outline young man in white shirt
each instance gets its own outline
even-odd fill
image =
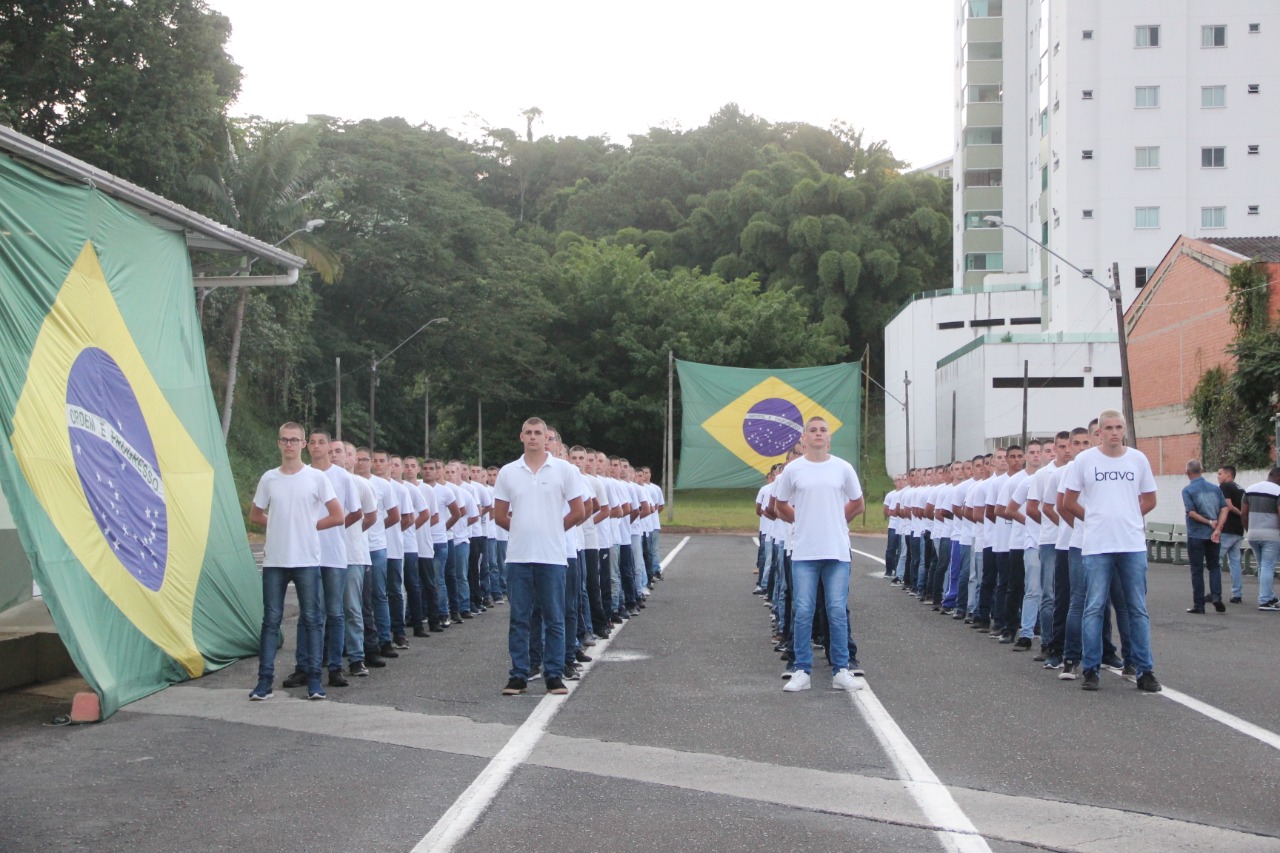
[[[300,460],[306,432],[300,425],[289,421],[277,430],[281,464],[261,476],[254,497],[249,520],[267,530],[262,574],[264,607],[259,646],[259,680],[249,697],[251,701],[265,701],[273,696],[274,660],[278,648],[285,593],[288,583],[293,581],[299,602],[300,619],[305,635],[304,667],[308,675],[307,698],[315,700],[327,698],[321,680],[323,621],[320,604],[321,531],[343,525],[344,513],[327,477]]]
[[[347,525],[344,531],[347,545],[348,572],[344,600],[345,643],[344,650],[349,661],[349,671],[352,676],[365,677],[369,674],[365,651],[364,594],[366,577],[370,571],[370,552],[367,532],[377,521],[377,502],[371,486],[364,478],[355,475],[356,448],[351,442],[336,442],[331,443],[334,464],[346,471],[357,490],[362,519]]]
[[[1102,653],[1103,613],[1107,604],[1113,576],[1119,576],[1128,616],[1128,653],[1137,672],[1137,689],[1156,693],[1162,689],[1154,673],[1154,664],[1150,646],[1149,619],[1145,603],[1147,560],[1144,517],[1156,506],[1156,486],[1148,459],[1138,449],[1124,447],[1125,419],[1115,410],[1104,410],[1098,418],[1103,445],[1083,451],[1066,471],[1062,508],[1084,525],[1083,546],[1085,586],[1085,604],[1082,625],[1084,690],[1098,690]]]
[[[823,586],[831,639],[829,653],[833,672],[832,689],[856,690],[862,687],[849,669],[847,601],[850,578],[850,550],[848,524],[864,508],[863,494],[854,468],[844,460],[830,455],[830,429],[824,418],[812,417],[805,424],[805,456],[788,464],[774,484],[775,509],[781,519],[792,522],[793,641],[795,672],[783,690],[794,693],[811,687],[813,618],[818,584]]]
[[[446,481],[444,463],[440,459],[430,458],[424,468],[424,475],[434,491],[439,514],[433,523],[431,533],[433,552],[433,566],[437,598],[434,607],[434,621],[429,623],[430,631],[442,632],[453,624],[450,617],[453,601],[450,591],[452,587],[452,576],[450,572],[450,530],[464,512],[458,503],[456,495]]]
[[[385,471],[388,464],[387,454],[382,450],[376,454],[366,447],[358,447],[355,470],[356,475],[364,478],[373,491],[377,505],[378,520],[367,531],[370,571],[365,580],[364,591],[365,657],[366,665],[373,667],[384,665],[384,658],[399,657],[391,645],[391,617],[388,588],[388,541],[399,528],[400,514],[398,496],[387,479],[374,473],[375,459],[381,459],[381,470]]]
[[[434,549],[431,537],[431,530],[438,513],[434,490],[431,485],[419,479],[420,467],[417,457],[407,456],[403,459],[404,469],[404,484],[410,488],[414,500],[415,520],[412,528],[415,560],[413,565],[408,564],[408,542],[406,538],[406,589],[408,621],[414,637],[426,639],[429,635],[428,625],[437,597],[434,575]]]
[[[391,488],[393,498],[400,512],[399,523],[386,529],[388,555],[387,592],[392,640],[390,650],[403,650],[408,648],[405,632],[405,532],[413,527],[414,515],[412,500],[402,482],[402,459],[398,456],[387,454],[385,467],[379,472],[379,453],[374,453],[374,472],[386,478]],[[380,648],[380,654],[387,656]]]
[[[543,671],[548,693],[562,695],[568,692],[561,677],[565,654],[564,609],[566,531],[584,519],[584,512],[575,470],[567,462],[555,459],[546,451],[547,426],[540,418],[530,418],[523,423],[520,438],[524,446],[523,456],[501,468],[495,486],[494,513],[498,525],[509,532],[507,565],[510,621],[508,638],[512,669],[502,695],[517,695],[526,691],[531,669],[529,657],[530,619],[535,602],[541,611],[545,634],[544,642]]]

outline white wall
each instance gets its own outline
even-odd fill
[[[1185,514],[1181,496],[1182,490],[1189,482],[1185,474],[1177,475],[1160,475],[1155,477],[1157,485],[1157,505],[1147,517],[1147,522],[1178,524],[1185,524]],[[1267,478],[1268,470],[1248,471],[1237,471],[1236,483],[1245,489]],[[1216,470],[1208,473],[1207,480],[1217,485]]]

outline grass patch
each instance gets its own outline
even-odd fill
[[[753,532],[758,531],[758,520],[754,511],[754,500],[758,489],[701,489],[676,491],[673,501],[674,517],[668,522],[665,512],[662,520],[664,525],[703,530],[717,530]],[[882,533],[886,530],[886,523],[882,513],[882,494],[868,502],[866,514],[855,519],[849,527],[853,532]]]

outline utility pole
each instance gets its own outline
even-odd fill
[[[370,398],[369,413],[370,419],[370,427],[369,440],[371,454],[376,448],[376,411],[375,413],[376,402],[377,368],[378,361],[375,352],[371,350],[371,355]]]
[[[869,425],[869,412],[870,378],[869,369],[870,349],[868,343],[865,348],[862,364],[863,376],[862,411],[863,417],[862,431],[860,436],[861,454],[862,465],[860,471],[860,476],[864,479],[868,477],[867,469],[868,463],[867,436]],[[864,511],[864,525],[865,523],[865,509]]]
[[[1112,262],[1112,286],[1111,293],[1114,303],[1116,318],[1122,382],[1122,398],[1123,412],[1126,422],[1127,445],[1136,449],[1137,445],[1136,429],[1128,355],[1127,334],[1124,322],[1119,266],[1118,262]]]
[[[911,467],[910,444],[911,431],[910,426],[909,387],[911,383],[908,372],[904,370],[904,402],[905,424],[905,469],[909,471]]]
[[[1023,394],[1022,407],[1022,420],[1021,445],[1024,451],[1027,443],[1028,419],[1029,377],[1029,360],[1024,360]]]
[[[335,361],[335,437],[338,441],[342,441],[342,418],[341,395],[341,358],[336,356]]]
[[[673,475],[672,470],[674,466],[673,449],[673,403],[674,355],[673,350],[669,350],[668,397],[666,449],[666,461],[664,473],[666,484],[666,492],[667,522],[672,522],[674,510],[673,489]]]
[[[478,465],[483,466],[483,437],[482,414],[482,402],[477,399],[477,451]]]
[[[430,458],[429,443],[429,379],[425,379],[424,398],[424,456]]]
[[[956,458],[956,439],[957,417],[957,392],[953,391],[952,396],[951,440],[951,453],[950,458],[953,462]]]

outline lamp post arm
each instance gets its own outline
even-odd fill
[[[1106,285],[1053,250],[1048,245],[1041,242],[1019,228],[995,217],[983,217],[988,221],[1001,227],[1010,229],[1016,232],[1045,251],[1105,290],[1114,298],[1119,296],[1119,287]]]

